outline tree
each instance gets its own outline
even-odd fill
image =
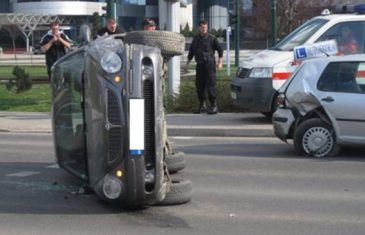
[[[21,32],[18,26],[14,24],[5,24],[7,25],[3,25],[2,28],[3,29],[7,32],[12,41],[12,43],[13,51],[16,62],[17,62],[17,58],[15,48],[16,48],[15,43],[16,38],[21,34]]]
[[[91,17],[90,21],[92,25],[92,31],[91,29],[92,38],[96,37],[97,33],[100,28],[101,24],[101,17],[98,12],[94,12],[92,16]]]

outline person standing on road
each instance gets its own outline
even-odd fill
[[[106,24],[106,26],[100,29],[97,34],[99,36],[111,35],[116,34],[125,33],[125,31],[120,28],[119,27],[116,20],[113,18],[108,18]]]
[[[197,63],[196,68],[196,85],[197,95],[199,100],[199,104],[197,110],[193,113],[199,113],[207,111],[208,114],[216,114],[218,111],[216,99],[216,66],[220,69],[222,68],[223,56],[223,50],[219,44],[216,37],[208,33],[208,23],[204,20],[200,20],[198,26],[199,33],[193,40],[189,50],[188,59],[186,65],[185,70],[187,70],[190,63],[194,56]],[[208,109],[206,109],[205,104],[205,93],[207,89],[210,105]],[[215,59],[214,51],[218,51],[218,61],[217,65]]]
[[[60,25],[58,21],[57,21],[50,23],[50,30],[42,37],[40,42],[41,48],[45,52],[46,58],[47,71],[49,80],[51,80],[51,68],[54,63],[55,62],[60,58],[66,54],[66,49],[69,49],[71,46],[71,41],[67,35],[60,30]]]

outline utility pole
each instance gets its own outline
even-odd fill
[[[277,0],[271,0],[271,5],[272,21],[272,46],[275,46],[277,42]]]
[[[241,0],[236,0],[235,8],[237,17],[237,22],[235,26],[235,61],[235,65],[238,66],[239,64],[240,45],[240,15],[241,17],[240,10],[240,5]]]
[[[116,11],[116,5],[115,0],[107,0],[107,18],[111,18],[117,20]]]

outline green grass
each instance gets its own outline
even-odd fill
[[[45,66],[18,66],[25,69],[30,75],[30,77],[42,77],[47,76],[47,70]],[[14,77],[12,73],[15,66],[0,66],[0,77],[6,77],[10,78]]]
[[[51,92],[49,84],[39,84],[35,85],[28,91],[17,94],[15,92],[11,92],[6,89],[4,84],[0,83],[0,111],[10,111],[33,112],[50,112],[51,108]],[[196,94],[195,81],[195,77],[191,79],[182,79],[180,89],[180,95],[173,97],[168,97],[166,94],[165,101],[165,105],[169,113],[176,112],[187,112],[189,113],[196,109],[198,101]],[[240,111],[238,107],[234,105],[230,97],[230,80],[234,75],[236,70],[236,66],[231,66],[231,77],[227,77],[225,67],[221,70],[217,70],[217,100],[220,113],[221,112],[236,112]],[[21,66],[24,68],[31,74],[31,77],[39,75],[46,76],[46,68],[43,66],[35,66],[31,67],[27,66]],[[11,75],[13,67],[11,66],[0,66],[0,76]]]
[[[10,111],[33,112],[50,112],[51,108],[51,90],[49,84],[35,85],[32,86],[31,90],[21,93],[17,94],[6,89],[4,84],[0,84],[0,111]]]

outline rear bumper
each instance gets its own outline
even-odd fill
[[[292,111],[289,109],[282,108],[278,108],[274,113],[272,117],[274,133],[278,138],[285,142],[286,142],[288,138],[291,138],[291,134],[290,131],[293,124],[295,120],[295,118]]]
[[[231,97],[234,103],[240,107],[247,111],[262,112],[268,112],[272,111],[272,104],[274,96],[276,91],[273,87],[271,78],[243,78],[235,77],[231,82]]]

